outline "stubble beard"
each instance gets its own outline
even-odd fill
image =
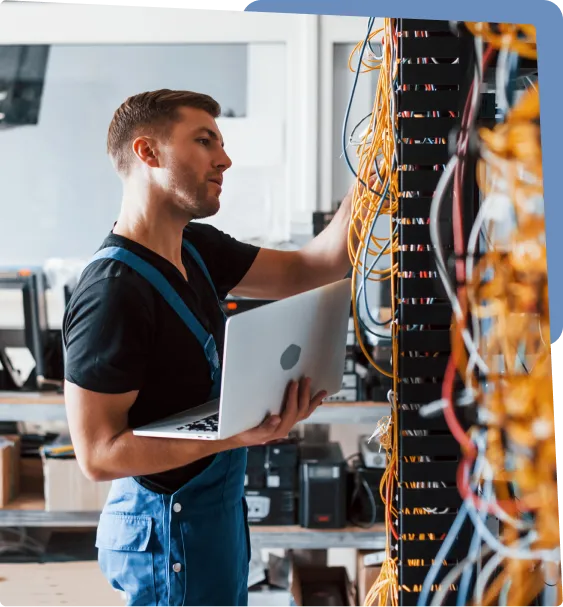
[[[217,197],[210,194],[208,181],[207,180],[195,186],[191,184],[183,188],[184,194],[180,197],[180,205],[192,219],[203,219],[214,216],[218,212],[220,204]]]

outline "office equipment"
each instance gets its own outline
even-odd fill
[[[285,441],[277,443],[266,445],[264,451],[265,483],[267,488],[274,488],[295,490],[297,486],[298,470],[298,459],[299,449],[296,441]]]
[[[374,438],[370,440],[370,436],[364,435],[359,437],[359,448],[363,463],[366,468],[380,468],[385,469],[387,464],[386,459],[387,455],[385,450],[381,446],[379,442]]]
[[[312,528],[343,528],[346,524],[346,488],[347,482],[346,465],[340,445],[336,442],[326,444],[303,444],[300,449],[300,523],[303,527]]]
[[[21,290],[24,322],[24,327],[0,326],[0,390],[39,390],[60,388],[64,376],[62,339],[60,330],[49,330],[47,319],[46,291],[48,287],[47,281],[41,269],[0,269],[0,290]],[[29,375],[25,377],[14,364],[9,354],[10,349],[27,348],[36,364]]]
[[[46,45],[3,45],[0,54],[0,129],[26,125],[36,125],[39,120],[40,110],[50,47]]]
[[[263,300],[250,298],[234,297],[231,296],[222,302],[222,307],[226,316],[231,316],[273,303],[273,300]]]
[[[370,527],[379,522],[385,522],[385,510],[380,493],[380,487],[385,468],[367,468],[358,457],[347,471],[348,480],[347,485],[347,519],[353,525],[359,527]]]
[[[330,396],[340,390],[345,366],[345,350],[350,310],[350,279],[344,280],[229,317],[227,321],[222,372],[221,398],[192,409],[133,430],[136,435],[174,438],[192,438],[215,440],[229,437],[257,426],[270,414],[278,414],[282,407],[289,382],[306,376],[311,378],[312,396],[324,389]]]
[[[256,490],[245,490],[245,496],[248,507],[248,520],[250,524],[269,525],[294,525],[296,522],[296,494],[294,490],[264,488]]]
[[[356,358],[358,347],[357,337],[356,336],[353,317],[350,317],[348,323],[348,331],[346,341],[345,372],[343,376],[341,390],[325,399],[325,402],[357,402],[363,400],[363,384],[362,379],[356,370]]]

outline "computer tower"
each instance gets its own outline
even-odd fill
[[[293,490],[273,489],[266,488],[257,490],[245,490],[245,496],[248,507],[248,523],[255,525],[261,525],[288,526],[296,524],[296,496]]]
[[[346,501],[347,487],[346,464],[340,445],[336,442],[326,444],[303,444],[300,449],[300,497],[299,520],[301,526],[308,528],[327,528],[338,529],[346,526]]]
[[[348,510],[347,519],[353,526],[368,526],[385,520],[385,508],[380,493],[380,486],[385,469],[381,468],[366,468],[361,461],[357,460],[352,467],[347,470],[348,479],[347,492],[348,490],[347,505]]]

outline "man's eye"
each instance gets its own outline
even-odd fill
[[[210,141],[209,139],[205,138],[201,138],[197,140],[202,143],[204,145],[209,145]]]

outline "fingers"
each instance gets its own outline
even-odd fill
[[[276,432],[277,435],[286,436],[294,425],[299,413],[299,401],[300,385],[295,381],[291,381],[288,387],[287,396],[284,404],[284,408],[281,414],[281,422]]]
[[[310,391],[311,381],[309,378],[305,378],[302,383],[300,391],[300,398],[299,417],[297,421],[301,421],[308,418],[315,411],[317,407],[321,405],[323,400],[327,395],[326,391],[320,391],[311,399]]]
[[[283,410],[281,415],[282,423],[289,419],[293,419],[298,413],[299,405],[299,401],[300,385],[295,381],[291,381],[288,388]]]
[[[320,406],[321,405],[324,399],[329,394],[325,391],[319,391],[314,397],[311,401],[309,409],[311,414],[318,406]]]
[[[301,420],[305,418],[309,409],[310,403],[310,388],[311,382],[310,378],[305,378],[301,380],[299,387],[299,398],[298,413],[297,420]]]
[[[295,381],[289,382],[283,409],[280,415],[270,415],[257,427],[240,435],[239,438],[244,444],[249,445],[263,444],[287,437],[292,428],[299,422],[308,418],[322,402],[327,395],[327,391],[319,391],[311,400],[310,393],[311,379],[305,378],[299,382]]]
[[[266,431],[271,432],[276,430],[280,425],[282,420],[280,416],[270,415],[260,424],[259,428]]]
[[[326,391],[319,391],[310,401],[307,411],[305,415],[301,421],[309,418],[322,403],[324,398],[328,395]]]

